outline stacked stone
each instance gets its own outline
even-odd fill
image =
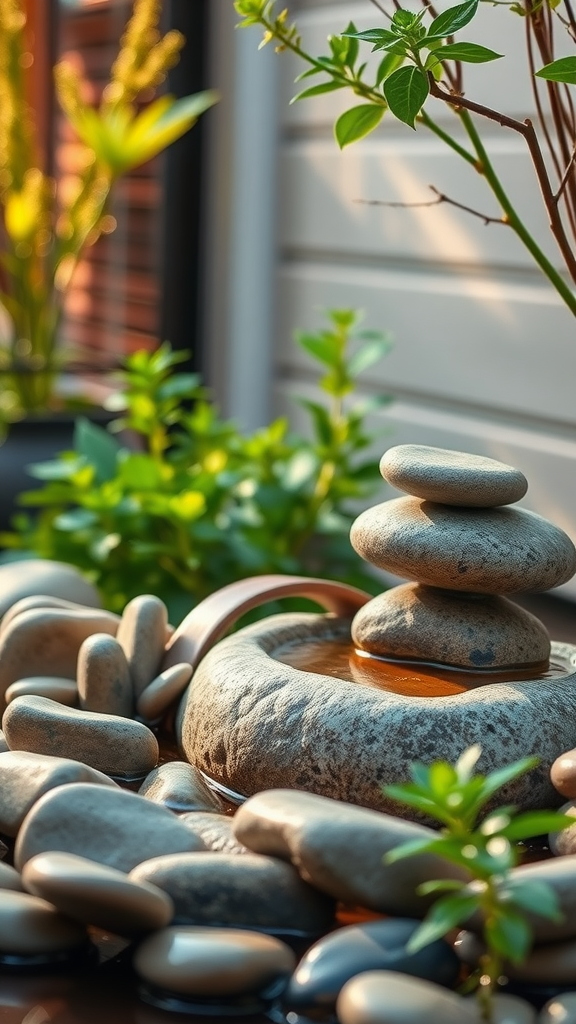
[[[423,660],[473,670],[490,669],[535,668],[548,662],[551,641],[539,620],[500,594],[545,591],[566,582],[576,570],[576,550],[566,533],[540,516],[523,509],[507,507],[523,498],[529,484],[519,470],[488,458],[420,445],[400,445],[386,451],[379,466],[384,479],[410,496],[387,501],[363,512],[351,527],[351,542],[356,551],[371,564],[414,581],[388,590],[365,605],[355,616],[351,635],[357,648],[377,656]]]

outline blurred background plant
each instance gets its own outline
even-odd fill
[[[57,191],[56,182],[41,168],[34,116],[27,100],[26,70],[32,65],[23,0],[0,0],[0,205],[3,215],[0,261],[0,302],[7,314],[0,354],[0,429],[26,414],[44,412],[58,405],[56,382],[66,356],[57,342],[64,300],[83,250],[94,243],[101,234],[113,231],[116,223],[105,207],[116,179],[152,158],[189,129],[201,113],[218,99],[210,90],[177,100],[165,94],[152,101],[152,95],[177,60],[185,38],[175,30],[161,36],[158,27],[162,6],[160,0],[136,0],[98,109],[86,102],[87,86],[74,64],[63,60],[54,69],[58,100],[85,149],[84,165],[73,190]]]
[[[375,592],[382,588],[349,545],[348,532],[354,515],[353,502],[370,496],[379,484],[377,459],[362,457],[374,439],[366,427],[366,415],[389,400],[384,396],[349,403],[359,375],[379,361],[391,347],[388,338],[378,332],[359,330],[361,315],[353,310],[330,310],[326,329],[297,335],[298,344],[325,370],[319,383],[323,401],[299,400],[312,421],[310,440],[289,431],[287,420],[282,418],[246,437],[233,422],[222,419],[197,375],[176,371],[187,353],[173,352],[167,342],[154,352],[139,351],[128,358],[113,400],[121,416],[110,428],[138,432],[143,450],[131,451],[121,446],[111,432],[81,418],[77,423],[74,450],[29,469],[44,485],[20,497],[22,503],[40,514],[21,512],[13,519],[15,532],[0,535],[0,543],[11,549],[78,565],[99,588],[106,606],[118,612],[139,592],[155,593],[166,602],[173,622],[177,622],[195,603],[223,585],[251,575],[276,572],[320,576],[341,580]]]

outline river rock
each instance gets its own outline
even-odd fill
[[[233,829],[238,841],[255,852],[290,860],[304,879],[320,890],[345,903],[356,904],[391,915],[422,917],[431,901],[418,895],[415,890],[422,882],[438,878],[466,878],[461,871],[429,853],[391,864],[382,863],[385,854],[404,842],[435,836],[432,830],[386,814],[382,814],[312,794],[289,790],[272,790],[254,795],[239,808],[233,820]]]
[[[6,705],[18,697],[32,695],[45,697],[58,703],[71,707],[77,707],[79,702],[76,680],[59,677],[45,676],[34,676],[21,679],[11,684],[7,689],[5,695]]]
[[[108,787],[117,788],[116,784],[106,775],[80,762],[64,758],[33,753],[21,750],[0,753],[0,832],[10,836],[16,836],[24,818],[32,807],[44,794],[57,787],[74,783],[89,783]]]
[[[376,505],[362,513],[351,526],[350,541],[358,554],[373,565],[430,586],[479,593],[506,593],[518,591],[542,591],[558,586],[570,579],[576,570],[576,550],[571,540],[562,530],[536,514],[523,509],[505,507],[471,510],[427,502],[415,497],[403,497]]]
[[[352,624],[352,639],[357,648],[378,656],[424,660],[471,669],[495,669],[510,666],[532,666],[548,662],[551,646],[547,630],[535,616],[503,597],[478,597],[464,593],[455,594],[415,583],[409,583],[391,589],[368,602],[356,615]]]
[[[207,849],[216,852],[230,854],[244,854],[250,852],[247,848],[238,842],[233,831],[232,819],[221,813],[195,811],[180,815],[180,821],[205,843]]]
[[[522,865],[511,870],[510,875],[512,880],[517,879],[528,882],[533,881],[544,882],[554,891],[563,916],[561,921],[555,921],[527,911],[522,911],[531,928],[535,944],[558,942],[567,939],[576,939],[576,855],[569,855],[529,864]],[[482,930],[483,924],[479,916],[475,915],[467,923],[467,928],[477,934]],[[473,888],[476,883],[470,883]]]
[[[172,920],[174,908],[171,899],[154,885],[132,882],[125,873],[77,855],[58,852],[48,852],[34,857],[25,864],[22,875],[24,886],[29,892],[50,902],[62,913],[75,920],[124,936],[132,936],[167,926]]]
[[[554,762],[551,768],[550,775],[552,783],[557,791],[568,799],[572,800],[576,799],[576,748],[561,754]]]
[[[0,618],[18,601],[29,596],[42,595],[59,598],[94,608],[101,608],[100,597],[95,587],[88,583],[78,570],[68,564],[45,559],[23,559],[0,566]]]
[[[10,865],[0,862],[0,890],[23,891],[24,887],[23,887],[20,874],[12,867]]]
[[[544,986],[576,984],[576,939],[554,942],[534,946],[522,963],[518,964],[506,961],[504,967],[504,973],[511,981]],[[464,931],[459,934],[454,947],[459,959],[468,966],[474,968],[478,965],[480,958],[485,952],[485,945],[478,936],[469,931]]]
[[[549,834],[548,839],[550,849],[555,856],[564,856],[576,853],[576,803],[571,801],[564,804],[558,809],[560,813],[574,819],[574,824],[560,831]]]
[[[25,819],[18,836],[15,849],[15,865],[20,870],[36,854],[54,851],[77,854],[99,863],[127,872],[142,862],[164,854],[202,850],[204,845],[170,811],[135,794],[117,787],[111,788],[78,783],[56,789],[44,795],[34,806]]]
[[[292,866],[277,859],[248,853],[242,857],[221,853],[203,852],[160,856],[139,864],[130,874],[130,879],[152,883],[169,894],[174,903],[176,922],[184,924],[246,927],[281,933],[290,932],[305,935],[319,935],[333,925],[335,905],[333,901],[304,882]]]
[[[154,769],[144,780],[139,790],[140,795],[163,805],[177,813],[200,811],[222,812],[223,804],[220,798],[207,784],[198,769],[186,762],[175,761],[163,764]]]
[[[83,641],[78,653],[77,678],[80,706],[84,710],[129,718],[133,715],[134,705],[131,676],[127,660],[123,650],[116,638],[105,633],[94,633]]]
[[[144,776],[156,765],[159,754],[158,743],[153,733],[143,724],[123,717],[68,708],[44,697],[22,696],[11,702],[3,716],[2,722],[7,741],[11,750],[23,750],[55,756],[63,753],[109,775],[128,780]]]
[[[295,958],[290,948],[276,938],[242,930],[177,926],[161,930],[143,941],[137,949],[134,959],[135,970],[145,981],[157,988],[188,997],[212,999],[262,993],[279,988],[294,968]]]
[[[0,890],[0,956],[5,955],[25,956],[47,954],[74,949],[87,943],[86,929],[78,923],[59,913],[56,908],[44,900],[25,893],[4,890]]]
[[[185,662],[174,665],[160,673],[143,691],[137,701],[137,710],[139,715],[146,720],[153,722],[159,720],[165,713],[173,702],[179,698],[186,688],[192,675],[192,666]]]
[[[480,1024],[480,1014],[474,1001],[465,1000],[456,994],[430,982],[393,971],[369,971],[353,978],[344,985],[337,1000],[337,1016],[340,1024],[422,1024],[424,1020],[428,1024]]]
[[[286,1008],[303,1016],[313,1018],[333,1014],[338,994],[346,982],[362,972],[374,970],[391,970],[429,980],[448,987],[454,987],[460,971],[460,963],[452,948],[443,938],[431,943],[414,955],[407,951],[406,945],[420,923],[411,919],[392,918],[342,928],[322,938],[309,949],[300,961],[288,985],[283,1001]]]
[[[425,500],[450,505],[474,507],[491,507],[510,504],[518,501],[526,494],[528,483],[524,475],[518,469],[489,458],[456,451],[415,444],[394,446],[386,451],[380,462],[380,471],[385,480],[398,489]]]
[[[154,595],[140,595],[129,602],[125,607],[116,637],[124,650],[130,669],[136,701],[145,689],[158,676],[167,638],[167,609],[163,602]]]
[[[11,606],[6,612],[0,622],[0,637],[14,618],[26,611],[51,608],[53,609],[79,611],[80,610],[86,611],[88,606],[60,598],[51,597],[47,595],[39,594],[21,599]],[[100,608],[100,604],[96,607]]]
[[[118,625],[118,616],[102,610],[66,610],[50,608],[30,609],[15,617],[0,637],[0,710],[4,704],[4,694],[10,684],[25,677],[35,675],[54,675],[75,679],[78,652],[83,641],[94,632],[103,632],[115,635]]]
[[[576,1024],[576,991],[555,995],[542,1009],[538,1018],[538,1024]]]

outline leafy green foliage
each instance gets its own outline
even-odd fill
[[[550,63],[536,73],[536,76],[549,81],[570,84],[576,84],[576,57],[568,56],[557,60]]]
[[[490,1020],[490,995],[502,970],[503,961],[522,962],[531,947],[531,928],[524,914],[528,912],[559,921],[562,917],[555,893],[545,882],[525,880],[511,872],[520,862],[520,852],[513,843],[570,826],[574,819],[552,811],[531,811],[517,814],[514,807],[506,806],[494,810],[479,822],[479,816],[500,789],[537,765],[537,758],[526,758],[487,774],[472,774],[482,751],[477,744],[464,752],[455,766],[439,760],[428,766],[417,763],[412,766],[412,781],[405,784],[386,786],[385,791],[388,796],[439,821],[443,827],[435,836],[401,845],[385,857],[387,864],[422,853],[433,853],[468,873],[472,881],[432,880],[418,887],[421,895],[441,894],[407,945],[414,953],[479,913],[484,921],[483,936],[487,952],[479,972],[486,982],[480,992],[484,1002],[485,1019]]]
[[[387,399],[349,401],[359,376],[382,358],[391,345],[379,332],[359,330],[360,314],[351,310],[331,310],[326,329],[296,336],[300,345],[324,370],[320,384],[325,401],[300,401],[311,421],[311,438],[293,435],[283,418],[247,437],[233,423],[222,419],[197,375],[176,371],[185,354],[173,352],[166,343],[153,353],[139,351],[128,358],[113,405],[121,414],[113,429],[133,431],[141,440],[140,450],[129,450],[110,433],[82,418],[77,422],[74,450],[32,469],[44,486],[21,496],[21,503],[39,514],[19,513],[14,521],[15,532],[1,537],[3,545],[76,564],[99,586],[107,607],[120,611],[130,598],[142,592],[156,592],[167,604],[175,622],[196,602],[227,583],[251,575],[272,572],[328,576],[375,591],[377,585],[349,545],[348,532],[353,516],[349,503],[372,494],[380,477],[373,459],[362,458],[372,439],[365,426],[366,415]]]

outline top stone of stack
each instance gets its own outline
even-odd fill
[[[385,480],[395,487],[416,497],[432,502],[455,506],[481,507],[488,508],[515,503],[525,495],[528,485],[526,478],[518,469],[488,458],[450,450],[420,445],[405,444],[390,448],[383,456],[380,462],[380,471]]]

